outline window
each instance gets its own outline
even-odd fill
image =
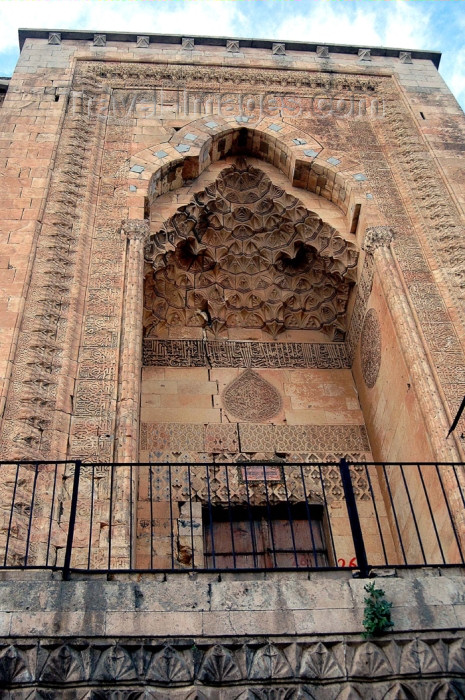
[[[328,565],[328,557],[324,539],[323,518],[323,506],[299,503],[261,506],[204,507],[203,514],[205,567],[218,569],[323,567]]]

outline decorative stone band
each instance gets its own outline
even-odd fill
[[[459,633],[443,631],[432,637],[423,634],[420,640],[414,632],[392,635],[388,639],[364,641],[353,637],[328,640],[328,636],[293,637],[241,639],[241,645],[233,638],[223,635],[214,639],[146,637],[143,641],[111,637],[79,639],[62,636],[48,639],[11,640],[0,652],[0,682],[9,688],[8,697],[24,697],[33,688],[39,688],[52,700],[77,694],[77,689],[96,698],[111,697],[175,697],[181,700],[212,700],[220,694],[225,700],[272,699],[282,700],[349,698],[355,700],[363,698],[463,698],[465,659],[463,641]],[[134,628],[133,613],[129,613],[129,630]],[[150,695],[143,694],[149,683]],[[147,618],[147,613],[139,612],[138,616]],[[244,620],[251,611],[244,611]]]
[[[147,366],[180,367],[202,367],[285,368],[346,369],[351,367],[344,343],[299,343],[279,342],[233,341],[170,340],[151,338],[145,338],[143,342],[143,364]]]
[[[417,389],[422,410],[437,461],[442,462],[460,462],[460,456],[453,442],[445,443],[449,423],[428,357],[426,352],[399,272],[396,260],[389,245],[375,245],[373,253],[375,265],[388,306],[391,313],[408,368],[414,379],[414,385]]]
[[[394,238],[393,230],[387,226],[378,226],[376,227],[371,227],[367,228],[363,247],[366,252],[373,255],[376,250],[381,247],[389,247]]]

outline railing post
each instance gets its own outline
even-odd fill
[[[357,561],[357,565],[360,572],[360,577],[364,578],[368,577],[368,565],[363,537],[351,479],[349,465],[343,457],[339,463],[341,478],[349,519],[355,551]]]
[[[76,460],[75,467],[70,512],[68,532],[62,576],[63,580],[70,580],[70,567],[73,543],[74,530],[75,526],[79,484],[81,464],[81,460]]]

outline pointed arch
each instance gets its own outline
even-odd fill
[[[370,186],[358,163],[348,162],[326,149],[313,137],[298,127],[286,124],[279,119],[275,122],[272,117],[263,118],[257,123],[249,123],[246,117],[215,117],[205,116],[190,123],[172,134],[166,132],[166,141],[158,142],[157,149],[145,147],[131,158],[131,167],[141,168],[144,172],[139,188],[148,198],[151,203],[159,196],[174,190],[195,179],[211,164],[232,155],[247,154],[269,163],[279,169],[286,177],[291,185],[315,193],[336,204],[347,218],[349,225],[357,205],[363,206],[375,221],[385,220],[379,213],[375,200],[365,198]]]

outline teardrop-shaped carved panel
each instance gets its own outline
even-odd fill
[[[266,421],[277,415],[282,410],[282,399],[280,394],[274,386],[263,378],[255,371],[248,369],[228,385],[222,396],[223,405],[227,411],[240,420],[255,422]]]

